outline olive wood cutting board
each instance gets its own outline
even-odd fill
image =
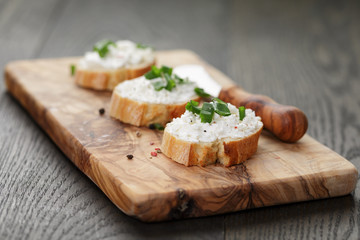
[[[265,129],[260,138],[257,153],[245,163],[228,168],[216,165],[204,167],[186,167],[169,159],[161,153],[156,157],[149,155],[156,147],[160,147],[163,132],[127,125],[113,119],[108,115],[111,93],[83,89],[76,86],[70,74],[70,64],[76,63],[77,58],[27,60],[9,63],[5,70],[5,79],[8,90],[32,116],[58,146],[71,160],[84,173],[109,197],[112,202],[128,215],[149,222],[191,217],[205,216],[253,208],[346,195],[355,189],[358,173],[353,164],[307,135],[296,143],[291,144],[282,142],[276,139]],[[229,86],[234,83],[223,74],[207,64],[192,52],[185,50],[157,52],[158,65],[165,64],[173,67],[182,64],[201,64],[223,86]],[[105,115],[99,115],[99,108],[105,108]],[[131,153],[134,157],[131,161],[125,156]],[[137,130],[142,134],[139,138],[136,134]]]

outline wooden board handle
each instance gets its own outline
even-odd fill
[[[281,140],[287,142],[296,142],[304,135],[308,127],[308,121],[306,115],[299,109],[293,106],[283,105],[279,104],[267,96],[251,94],[236,86],[231,86],[221,90],[219,97],[222,101],[228,102],[238,107],[240,106],[244,106],[255,111],[256,115],[261,117],[264,127],[274,134],[277,137]]]

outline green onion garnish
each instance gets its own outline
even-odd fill
[[[151,70],[144,75],[146,79],[150,80],[161,77],[162,69],[161,67],[161,69],[157,68],[154,64],[151,68]]]
[[[174,78],[176,81],[176,83],[181,85],[182,84],[189,83],[189,79],[188,78],[184,79],[179,77],[179,76],[175,74],[174,77]]]
[[[154,65],[152,67],[151,65],[151,70],[144,75],[146,79],[151,80],[157,78],[159,78],[161,74],[161,70]]]
[[[226,103],[222,103],[214,101],[215,111],[215,112],[221,116],[227,116],[231,115],[231,113]]]
[[[73,64],[70,66],[71,76],[74,76],[76,72],[76,66]]]
[[[101,40],[94,45],[93,50],[94,51],[98,52],[99,56],[102,58],[104,58],[107,54],[109,51],[109,46],[111,45],[116,46],[114,42],[110,40]]]
[[[160,72],[165,73],[163,74],[168,74],[170,77],[172,75],[172,71],[173,69],[167,66],[163,65],[160,70]]]
[[[198,107],[199,103],[195,101],[191,100],[189,101],[191,102],[188,102],[185,108],[187,108],[185,109],[195,114],[200,114],[201,110],[201,109],[202,108]]]
[[[245,117],[245,107],[244,106],[240,106],[239,109],[239,115],[241,122]]]
[[[151,80],[159,77],[160,76],[156,74],[152,71],[147,72],[145,75],[144,75],[146,79]]]
[[[214,98],[212,102],[204,102],[202,106],[203,107],[199,107],[199,103],[195,101],[191,100],[187,104],[185,108],[192,113],[200,115],[201,122],[204,123],[211,123],[215,112],[219,115],[222,116],[230,116],[231,114],[230,110],[228,107],[227,103],[226,103],[221,100],[217,98]],[[240,107],[239,110],[240,120],[242,120],[245,116],[245,107]]]
[[[149,46],[144,44],[138,43],[137,43],[136,47],[140,49],[144,49],[149,48]]]
[[[161,124],[157,123],[152,123],[154,124],[150,124],[149,127],[151,129],[164,130],[164,128]]]
[[[215,102],[216,100],[216,102],[226,104],[225,102],[220,99],[215,97],[216,98],[211,99]]]
[[[211,123],[211,122],[213,118],[214,112],[214,108],[213,104],[206,102],[205,102],[202,107],[200,113],[201,122],[204,123]]]
[[[211,123],[211,120],[212,122],[214,112],[204,111],[206,110],[201,110],[200,114],[201,122],[202,123]]]
[[[155,74],[153,75],[160,76],[161,73],[161,69],[158,68],[154,65],[151,66],[151,71]]]
[[[173,88],[177,86],[176,85],[174,78],[173,80],[168,73],[164,73],[163,75],[167,83],[166,87],[165,88],[166,90],[171,91],[172,91]],[[171,74],[172,69],[170,72]]]
[[[177,85],[178,84],[184,84],[189,82],[188,79],[183,79],[176,75],[172,75],[173,69],[167,66],[163,66],[160,68],[155,67],[157,66],[152,66],[150,71],[148,72],[144,75],[146,79],[151,80],[158,78],[160,78],[164,81],[161,81],[163,82],[157,81],[152,82],[152,86],[153,84],[155,90],[158,91],[165,89],[169,91],[172,91]]]
[[[210,97],[211,95],[205,92],[204,89],[200,88],[195,88],[194,90],[195,92],[198,96],[206,98],[206,97]]]
[[[202,110],[209,111],[209,112],[214,111],[214,107],[212,103],[206,102],[204,102],[202,108]]]
[[[152,83],[153,86],[156,91],[159,91],[165,88],[167,85],[164,81],[156,81]]]

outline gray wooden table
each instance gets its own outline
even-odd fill
[[[18,59],[45,58],[81,55],[100,39],[129,39],[139,42],[148,43],[161,50],[183,48],[192,50],[229,76],[248,91],[267,95],[279,102],[297,106],[307,114],[309,121],[308,134],[360,167],[360,1],[338,1],[293,1],[196,1],[192,0],[170,1],[120,1],[15,0],[0,0],[0,67],[4,67],[7,62]],[[151,224],[142,223],[125,215],[113,205],[99,189],[67,159],[17,102],[7,93],[2,80],[0,86],[0,238],[13,239],[146,239],[150,238],[171,239],[311,239],[360,239],[360,201],[359,185],[353,195],[330,199],[257,209],[210,217]]]

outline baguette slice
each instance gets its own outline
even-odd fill
[[[260,128],[257,132],[245,138],[237,139],[228,138],[211,142],[198,142],[198,143],[182,140],[176,137],[165,130],[162,141],[161,150],[168,157],[177,162],[186,166],[205,166],[217,163],[217,162],[227,167],[245,162],[248,159],[257,151],[258,141],[262,128]]]
[[[114,91],[111,99],[110,108],[110,116],[111,116],[123,122],[136,126],[148,126],[151,124],[158,123],[164,126],[174,118],[180,117],[185,111],[185,106],[187,102],[176,104],[157,104],[153,103],[141,102],[124,97],[121,96],[118,92]],[[196,97],[191,100],[199,100],[199,97]]]
[[[200,100],[200,97],[196,96],[194,91],[195,83],[192,83],[179,85],[171,91],[163,89],[159,91],[155,90],[152,84],[157,79],[148,80],[143,76],[133,80],[121,83],[114,89],[110,104],[110,116],[111,116],[125,123],[137,126],[148,126],[151,124],[157,123],[164,126],[174,118],[180,117],[185,111],[185,107],[188,101],[193,100]]]
[[[161,151],[168,157],[177,162],[186,166],[205,166],[218,163],[227,167],[244,162],[252,156],[257,151],[258,141],[263,125],[259,117],[256,117],[254,112],[248,108],[247,112],[252,116],[242,122],[237,119],[238,115],[235,111],[235,107],[231,106],[233,117],[225,120],[226,117],[214,116],[212,123],[200,123],[198,115],[191,113],[188,111],[180,118],[176,119],[165,128],[161,147]],[[224,126],[230,129],[224,130]]]
[[[133,79],[143,75],[151,69],[151,66],[155,64],[155,60],[151,62],[147,62],[133,66],[129,67],[124,67],[117,69],[106,69],[102,68],[94,69],[79,68],[76,70],[75,79],[76,84],[82,87],[97,90],[113,90],[116,85],[126,80]]]
[[[93,51],[85,53],[85,56],[78,62],[75,78],[76,84],[82,87],[98,90],[113,90],[118,83],[141,76],[150,70],[151,66],[155,64],[155,57],[153,49],[147,46],[137,44],[131,41],[125,40],[118,41],[115,43],[108,40],[104,40],[95,44]]]

